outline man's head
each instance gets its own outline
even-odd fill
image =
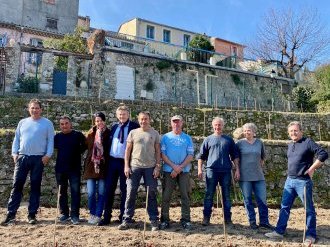
[[[37,99],[31,99],[28,105],[28,110],[30,115],[32,119],[36,120],[40,118],[41,116],[42,110],[42,106],[41,102]]]
[[[140,125],[141,128],[145,129],[149,128],[151,119],[150,118],[150,113],[147,111],[143,111],[138,114],[138,121]]]
[[[176,115],[171,118],[171,123],[172,131],[176,134],[180,134],[182,131],[183,122],[183,118],[179,115]]]
[[[60,125],[61,132],[65,134],[70,133],[72,130],[72,125],[70,117],[66,116],[61,116],[59,121]]]
[[[221,135],[222,133],[223,128],[224,126],[224,122],[223,118],[217,117],[215,117],[212,122],[212,125],[214,132],[215,135]]]
[[[129,110],[127,106],[123,105],[121,106],[119,106],[116,111],[116,116],[118,119],[120,123],[125,123],[129,118]]]
[[[300,140],[303,136],[302,126],[301,126],[300,122],[296,121],[292,121],[294,122],[290,122],[288,126],[288,131],[289,137],[290,137],[292,141],[296,142]]]

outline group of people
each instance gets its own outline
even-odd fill
[[[166,229],[170,227],[170,219],[169,212],[172,194],[178,184],[181,201],[181,224],[184,229],[191,229],[190,202],[190,176],[191,162],[194,157],[194,145],[190,136],[183,132],[183,118],[178,114],[171,118],[171,131],[161,136],[151,125],[151,117],[149,112],[143,111],[138,114],[138,123],[129,120],[129,109],[123,105],[119,106],[116,111],[117,122],[109,129],[106,124],[106,115],[101,112],[94,114],[94,125],[88,132],[86,137],[80,132],[73,129],[69,116],[62,116],[59,121],[61,131],[55,135],[52,122],[42,116],[42,104],[38,99],[32,99],[28,106],[30,117],[22,119],[17,126],[12,147],[12,154],[15,165],[13,186],[8,203],[8,212],[1,225],[7,225],[14,221],[22,198],[24,184],[29,172],[31,188],[28,211],[28,222],[33,225],[37,222],[36,217],[40,199],[40,191],[43,169],[51,157],[54,147],[57,151],[55,170],[56,180],[59,187],[60,222],[70,221],[74,224],[79,224],[80,194],[81,176],[87,181],[89,217],[88,223],[101,226],[110,225],[116,188],[119,179],[120,185],[120,209],[118,229],[123,230],[129,229],[133,220],[136,198],[142,176],[148,195],[148,205],[147,210],[151,224],[151,230]],[[316,237],[316,215],[312,198],[312,177],[314,172],[328,157],[327,152],[312,140],[303,136],[302,125],[298,122],[291,122],[288,127],[288,133],[291,140],[287,150],[288,164],[288,175],[284,188],[278,221],[274,229],[269,221],[266,193],[266,186],[263,168],[265,161],[265,149],[262,141],[256,137],[257,127],[252,123],[244,124],[236,140],[222,132],[225,124],[223,118],[215,117],[212,122],[213,134],[205,138],[198,154],[198,177],[206,181],[202,225],[209,225],[212,212],[214,194],[218,185],[221,189],[224,212],[224,224],[232,225],[230,190],[233,177],[238,182],[243,196],[247,217],[252,230],[261,227],[274,230],[265,235],[270,238],[282,238],[287,226],[291,207],[297,195],[305,203],[307,215],[306,241],[314,244]],[[157,188],[159,175],[162,174],[162,198],[160,220],[157,201]],[[252,198],[253,193],[260,213],[258,226]],[[83,172],[81,175],[81,156],[87,150]],[[68,207],[68,190],[70,186],[71,208]]]

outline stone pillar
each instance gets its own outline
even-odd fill
[[[43,92],[51,94],[52,92],[53,81],[54,61],[54,55],[51,53],[43,53],[42,58],[41,76],[40,81],[40,88],[41,92]]]
[[[66,95],[71,96],[77,96],[76,93],[76,87],[75,83],[76,77],[76,72],[77,70],[75,58],[73,56],[69,56],[68,59],[67,77],[67,90]]]

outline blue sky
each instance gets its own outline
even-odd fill
[[[91,26],[97,28],[102,28],[108,30],[117,31],[120,24],[126,21],[137,17],[199,33],[203,33],[243,44],[245,44],[254,37],[257,25],[262,20],[262,16],[271,8],[290,8],[294,10],[298,10],[304,7],[317,9],[323,22],[329,30],[330,28],[330,0],[226,0],[142,0],[80,0],[79,15],[91,17]]]

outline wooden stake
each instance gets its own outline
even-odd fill
[[[56,233],[57,219],[59,211],[59,206],[60,194],[61,186],[60,184],[58,188],[57,199],[57,205],[55,217],[54,231],[53,240],[53,246],[56,247],[57,247],[56,237]]]
[[[307,213],[307,204],[306,200],[307,202],[306,193],[306,186],[304,186],[304,224],[303,239],[303,243],[305,242],[306,232],[306,225],[307,221],[306,223]]]
[[[90,105],[91,115],[91,128],[93,125],[93,114],[92,105]]]
[[[147,217],[148,213],[147,215],[148,202],[149,190],[149,186],[147,186],[146,202],[145,211],[144,227],[143,234],[143,242],[145,247],[145,237],[146,225]]]
[[[218,184],[220,194],[220,198],[222,209],[223,227],[225,242],[225,246],[228,246],[227,240],[226,227],[224,212],[223,198],[222,193],[222,189],[219,183]]]
[[[232,179],[233,190],[234,192],[235,201],[238,202],[238,199],[236,189],[234,177],[234,173],[232,169],[231,173]]]

